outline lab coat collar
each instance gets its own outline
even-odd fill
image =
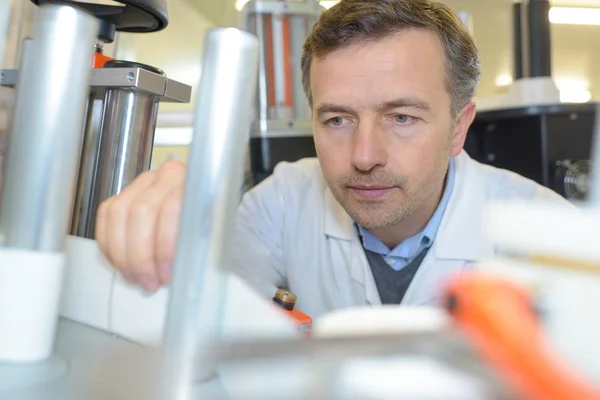
[[[325,196],[324,200],[325,204],[324,211],[325,211],[324,218],[324,227],[323,227],[325,235],[339,239],[351,241],[355,237],[358,235],[354,227],[354,222],[345,210],[337,201],[328,186],[325,190]]]

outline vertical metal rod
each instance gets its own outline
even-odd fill
[[[5,176],[0,204],[0,244],[11,247],[43,251],[62,251],[71,216],[86,103],[89,91],[90,68],[92,52],[98,29],[97,18],[69,6],[45,5],[40,7],[34,31],[34,37],[21,66],[16,89],[16,99],[8,151],[5,164]]]
[[[8,39],[8,31],[11,12],[11,0],[0,0],[0,70],[3,66],[4,54],[4,50],[6,46]]]
[[[284,54],[284,34],[282,18],[285,18],[287,14],[273,14],[271,19],[272,23],[272,33],[273,42],[272,46],[273,50],[274,74],[275,76],[270,79],[274,79],[275,87],[275,102],[274,119],[284,119],[289,118],[286,108],[286,84],[285,67],[287,54]]]
[[[600,209],[600,103],[596,103],[595,124],[591,160],[592,170],[590,175],[591,179],[589,200],[589,204],[596,209]]]
[[[512,5],[513,9],[513,69],[513,80],[517,80],[523,78],[524,73],[523,68],[522,38],[522,21],[521,17],[522,13],[522,4],[517,2]]]
[[[532,77],[551,77],[551,31],[549,18],[550,4],[548,0],[537,0],[529,2],[528,12],[529,24],[529,50],[530,54],[529,65],[530,71],[529,75]]]
[[[294,15],[290,14],[290,26],[291,44],[293,60],[293,80],[294,90],[293,94],[294,100],[294,112],[293,118],[303,120],[309,120],[311,115],[307,99],[304,91],[302,79],[301,59],[303,50],[303,45],[307,37],[312,26],[312,16],[306,15]]]
[[[209,379],[215,371],[215,365],[207,355],[212,343],[217,339],[222,316],[223,293],[222,286],[224,276],[221,268],[225,251],[225,243],[233,223],[239,201],[239,189],[242,183],[243,157],[249,134],[258,75],[259,42],[256,36],[234,28],[217,28],[206,33],[202,73],[196,106],[194,132],[187,172],[187,176],[173,276],[170,293],[164,343],[166,389],[169,393],[166,398],[178,400],[189,399],[192,382]]]
[[[521,57],[523,78],[527,78],[531,77],[530,72],[531,57],[530,50],[530,44],[529,35],[530,31],[529,22],[529,0],[523,0],[520,4],[521,8],[520,17],[521,29],[520,27],[521,39]]]

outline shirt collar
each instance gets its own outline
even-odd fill
[[[438,207],[424,229],[420,232],[413,236],[408,238],[391,250],[384,244],[367,230],[355,224],[357,230],[362,239],[364,249],[383,255],[407,259],[411,259],[415,257],[419,254],[426,248],[430,247],[437,234],[444,214],[453,192],[455,179],[455,160],[451,157],[449,165],[444,191]]]

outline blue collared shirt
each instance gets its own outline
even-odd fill
[[[447,174],[446,185],[441,200],[431,219],[423,230],[415,235],[406,239],[391,250],[382,242],[378,239],[366,229],[358,227],[359,233],[362,237],[363,247],[368,250],[382,255],[384,259],[394,270],[399,271],[416,258],[422,251],[431,246],[439,228],[444,213],[451,196],[454,187],[455,173],[454,158],[451,157]]]

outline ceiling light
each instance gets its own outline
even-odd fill
[[[511,75],[507,73],[505,73],[497,76],[495,80],[495,84],[500,87],[502,87],[509,86],[513,81],[513,79]]]
[[[549,19],[551,23],[556,24],[592,25],[600,25],[600,8],[584,8],[562,7],[551,7],[549,14]]]
[[[333,6],[339,2],[339,0],[334,0],[332,1],[320,1],[321,6],[322,6],[327,9],[331,8]]]

